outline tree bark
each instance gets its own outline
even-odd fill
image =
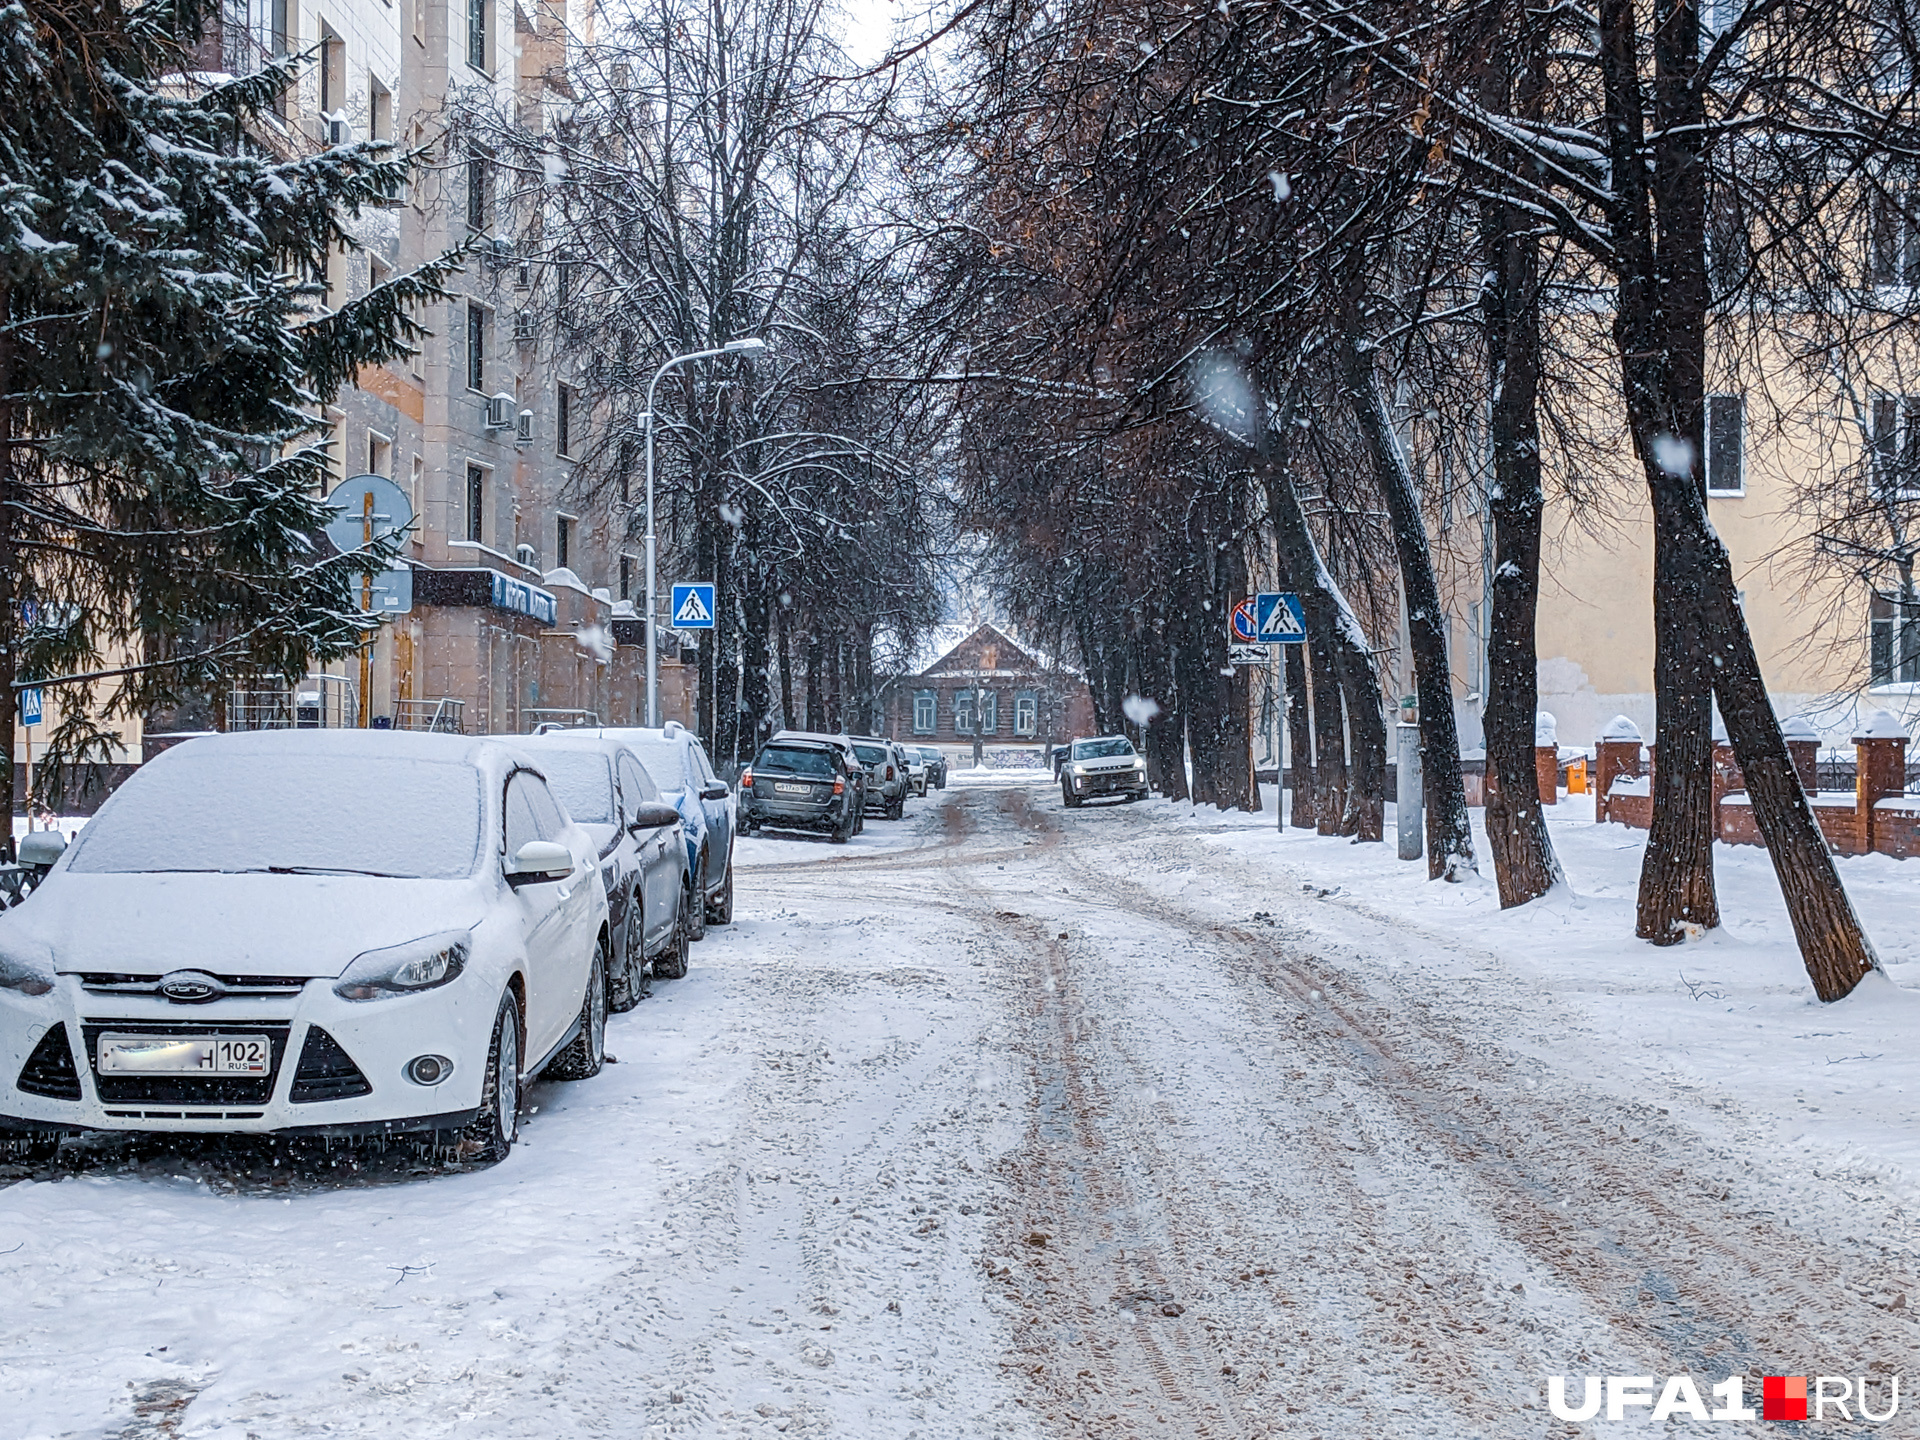
[[[1173,668],[1168,651],[1165,618],[1156,614],[1151,618],[1139,642],[1142,694],[1160,706],[1159,712],[1145,727],[1145,750],[1151,786],[1161,794],[1177,801],[1190,799],[1184,756],[1184,726],[1178,689],[1173,680]]]
[[[1562,877],[1540,802],[1534,742],[1538,697],[1536,627],[1543,509],[1538,414],[1541,355],[1538,246],[1529,217],[1498,201],[1486,201],[1480,211],[1484,255],[1483,314],[1492,379],[1489,424],[1494,476],[1489,504],[1495,532],[1484,723],[1489,774],[1485,821],[1502,908],[1520,906],[1549,891]],[[1518,39],[1521,113],[1537,117],[1545,87],[1541,27],[1522,15],[1525,32]],[[1496,56],[1490,102],[1503,108],[1509,98],[1504,56]]]
[[[1388,512],[1406,596],[1407,619],[1419,705],[1426,840],[1430,877],[1456,881],[1474,869],[1473,839],[1463,783],[1446,634],[1447,622],[1432,564],[1432,554],[1408,460],[1394,432],[1369,349],[1361,345],[1355,316],[1340,328],[1338,341],[1346,400],[1369,451],[1378,485]]]
[[[1291,792],[1288,821],[1295,828],[1314,828],[1315,818],[1311,709],[1307,688],[1307,670],[1304,644],[1285,645],[1285,673],[1288,750]]]

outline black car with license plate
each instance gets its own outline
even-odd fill
[[[766,743],[741,778],[739,796],[743,824],[750,835],[763,828],[792,828],[824,831],[841,844],[859,829],[865,789],[849,774],[847,754],[826,737],[810,738],[781,734]]]

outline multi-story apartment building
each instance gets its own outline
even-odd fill
[[[267,142],[290,152],[354,140],[386,141],[424,154],[406,194],[357,222],[362,251],[337,255],[326,277],[330,300],[345,301],[455,247],[470,246],[466,267],[450,283],[451,296],[418,316],[429,332],[413,357],[364,370],[324,413],[335,481],[371,473],[391,479],[407,497],[415,519],[400,562],[412,571],[412,608],[384,622],[366,656],[284,692],[247,693],[200,724],[285,724],[307,695],[322,723],[517,732],[545,719],[589,715],[606,724],[644,723],[645,679],[637,609],[644,604],[640,543],[626,539],[634,505],[625,493],[594,497],[573,473],[589,442],[559,340],[541,320],[549,268],[516,252],[516,234],[528,220],[509,204],[509,185],[484,149],[448,132],[460,104],[482,104],[534,127],[566,100],[568,44],[591,20],[558,0],[532,5],[486,0],[226,0],[221,27],[202,44],[205,71],[251,74],[271,56],[304,50],[315,57],[284,102]],[[668,648],[661,667],[662,715],[691,720],[696,670]]]

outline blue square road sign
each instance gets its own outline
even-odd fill
[[[716,629],[716,588],[713,582],[675,583],[671,588],[670,627],[679,630]]]

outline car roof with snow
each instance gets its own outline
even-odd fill
[[[348,762],[357,759],[404,759],[468,765],[496,779],[522,764],[537,769],[521,742],[532,737],[475,737],[434,733],[350,728],[289,728],[203,735],[168,748],[140,768],[178,763],[176,756],[199,760],[214,755],[281,755],[328,758]]]

